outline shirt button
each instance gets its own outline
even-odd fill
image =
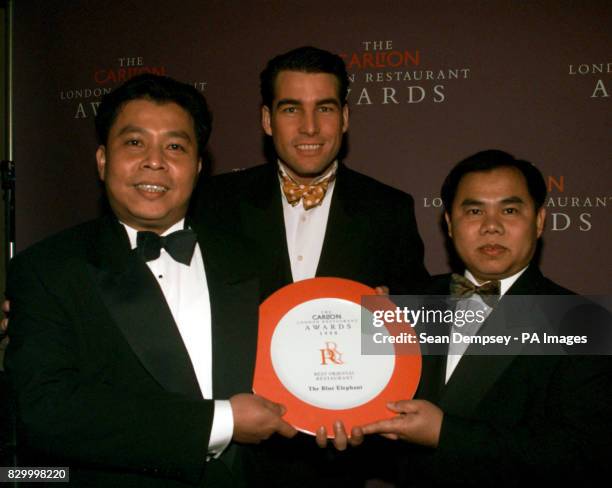
[[[302,261],[303,260],[303,256],[302,255],[298,255],[297,258],[298,261]]]

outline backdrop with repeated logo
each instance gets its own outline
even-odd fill
[[[19,250],[60,229],[96,216],[100,210],[100,188],[95,170],[93,117],[101,96],[132,75],[146,71],[168,75],[193,84],[205,93],[215,117],[208,158],[214,174],[264,162],[264,140],[259,121],[258,75],[270,57],[308,43],[343,55],[352,79],[349,99],[351,114],[346,165],[414,195],[419,228],[426,245],[426,264],[432,274],[449,270],[441,219],[440,183],[454,163],[479,150],[497,147],[538,165],[549,184],[548,215],[541,262],[544,272],[555,280],[582,293],[611,294],[610,276],[612,135],[612,3],[607,0],[574,1],[554,0],[519,2],[513,0],[353,1],[312,0],[308,2],[221,0],[138,0],[95,2],[84,0],[32,0],[15,4],[15,158],[17,169],[17,245]]]

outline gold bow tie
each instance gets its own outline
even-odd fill
[[[328,188],[330,182],[334,180],[334,174],[324,180],[312,185],[299,184],[295,182],[287,176],[281,173],[282,183],[282,190],[289,203],[293,206],[296,206],[301,199],[305,210],[308,210],[321,204]]]
[[[499,299],[500,291],[500,282],[497,280],[490,281],[480,286],[475,285],[469,280],[463,276],[455,273],[451,275],[450,292],[451,296],[458,298],[468,298],[475,294],[480,295],[485,303],[491,307],[495,305]]]

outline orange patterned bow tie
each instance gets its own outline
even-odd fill
[[[484,302],[491,307],[495,305],[499,299],[500,291],[500,282],[496,280],[488,282],[480,286],[475,285],[469,280],[463,276],[455,273],[451,274],[450,294],[456,298],[469,298],[475,293],[481,296]]]
[[[296,206],[302,199],[304,208],[306,211],[321,204],[328,188],[329,184],[336,177],[333,175],[315,184],[311,185],[300,184],[295,182],[287,176],[281,173],[283,192],[289,203],[293,206]]]

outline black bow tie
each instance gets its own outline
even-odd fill
[[[496,280],[488,282],[480,286],[475,285],[469,280],[463,276],[453,273],[451,277],[450,292],[451,295],[456,298],[469,298],[475,293],[481,296],[484,302],[491,307],[495,305],[499,299],[500,291],[500,282]]]
[[[189,266],[192,258],[196,243],[196,236],[192,229],[184,229],[172,233],[166,236],[161,236],[153,232],[145,231],[139,231],[137,234],[137,244],[138,254],[146,261],[156,260],[160,255],[161,248],[165,249],[175,261]]]

